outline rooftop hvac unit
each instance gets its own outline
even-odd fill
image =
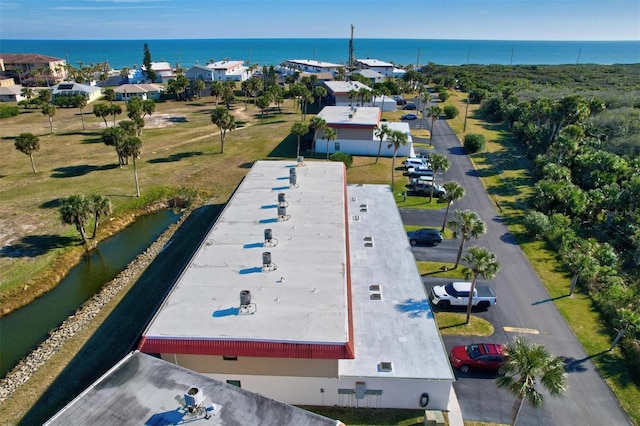
[[[272,262],[271,253],[269,252],[263,252],[262,256],[263,262],[263,267],[268,267],[270,266]]]
[[[285,197],[285,193],[278,193],[278,203],[280,204],[284,204],[286,202]]]
[[[289,169],[290,175],[296,175],[296,170],[295,168],[291,168]]]
[[[249,290],[242,290],[240,293],[240,306],[246,306],[250,304],[251,302],[251,294]]]
[[[290,186],[294,186],[294,188],[297,184],[297,175],[295,174],[290,174],[289,178],[290,184]]]
[[[272,239],[272,230],[270,229],[265,229],[264,232],[264,239],[266,244],[271,243]]]
[[[281,219],[285,217],[286,215],[286,206],[282,205],[279,205],[277,208],[278,217]]]
[[[201,406],[204,402],[205,398],[203,392],[199,388],[195,387],[190,387],[184,395],[185,400],[185,404],[189,407],[195,408]]]
[[[298,156],[297,159],[298,166],[300,166],[304,165],[304,157],[302,156]]]

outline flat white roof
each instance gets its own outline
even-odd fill
[[[394,65],[390,63],[386,62],[376,59],[356,59],[356,61],[370,67],[394,67]]]
[[[388,185],[348,185],[347,190],[348,198],[350,255],[355,359],[339,359],[339,375],[358,377],[386,377],[416,379],[454,380],[447,353],[440,336],[426,292],[407,238],[399,212]],[[391,362],[392,370],[388,372],[379,370],[380,362]]]
[[[307,162],[304,167],[296,167],[296,161],[258,161],[251,169],[175,285],[145,333],[146,337],[288,342],[299,343],[346,343],[349,337],[347,300],[345,175],[343,162]],[[249,290],[254,311],[251,315],[239,312],[241,290]],[[278,193],[285,194],[287,220],[278,221]],[[270,252],[272,262],[277,269],[267,272],[262,270],[264,252]],[[273,247],[264,247],[264,232],[267,228],[272,230],[273,239],[278,243]],[[297,187],[289,188],[290,169],[296,170]]]
[[[336,94],[348,94],[349,91],[354,90],[358,91],[363,88],[370,90],[372,89],[368,86],[358,81],[326,81],[322,83],[331,91]]]
[[[316,116],[325,120],[328,125],[344,125],[377,126],[379,122],[381,112],[379,107],[361,107],[339,106],[325,106]]]
[[[333,63],[314,60],[302,59],[292,59],[285,61],[294,64],[298,64],[307,66],[311,66],[323,68],[327,68],[344,67],[344,65]]]

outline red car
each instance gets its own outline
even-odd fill
[[[503,366],[506,361],[507,357],[505,353],[504,346],[500,344],[481,343],[464,346],[457,346],[452,348],[450,355],[451,364],[465,373],[471,369],[497,371]]]

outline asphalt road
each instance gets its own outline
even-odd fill
[[[469,209],[478,213],[487,225],[487,233],[476,240],[467,241],[465,248],[475,245],[487,248],[497,255],[501,268],[496,278],[487,283],[497,292],[498,304],[487,311],[474,313],[492,322],[496,332],[489,338],[442,336],[447,349],[457,345],[474,343],[480,340],[498,343],[509,343],[515,336],[522,335],[529,341],[543,344],[553,354],[567,358],[568,394],[559,400],[546,395],[544,406],[535,410],[525,402],[518,420],[518,425],[626,425],[631,424],[614,395],[598,373],[589,356],[607,356],[607,354],[586,354],[551,300],[548,294],[504,224],[495,203],[491,201],[471,163],[453,132],[444,119],[434,122],[433,143],[435,151],[447,155],[452,165],[437,183],[454,180],[465,188],[467,194],[452,206],[447,220],[454,219],[454,209]],[[497,388],[494,375],[471,372],[467,374],[455,371],[457,379],[454,386],[465,419],[508,424],[514,398],[505,391]],[[455,261],[459,240],[445,241],[436,247],[416,247],[412,249],[417,260]],[[425,225],[438,228],[442,226],[445,209],[435,211],[401,209],[401,215],[406,225]],[[424,280],[426,289],[447,281],[426,276]],[[410,123],[412,128],[420,125],[417,120]],[[425,119],[422,126],[430,125],[430,120]]]

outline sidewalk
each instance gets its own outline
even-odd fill
[[[464,426],[464,421],[462,416],[461,409],[458,402],[457,396],[453,387],[452,386],[448,404],[448,422],[449,426]]]

